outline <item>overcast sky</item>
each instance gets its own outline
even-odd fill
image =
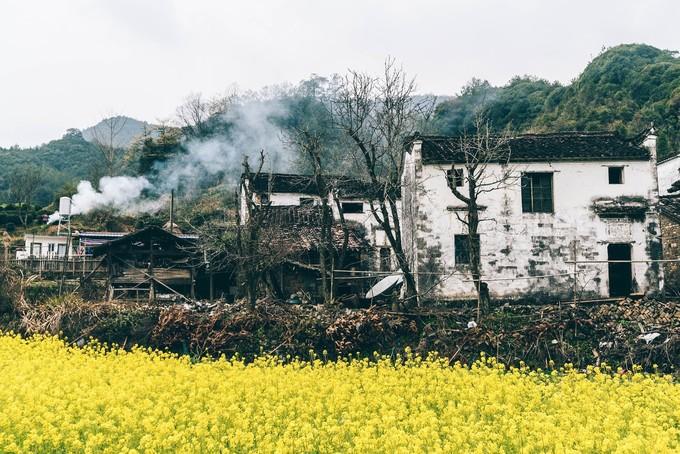
[[[377,72],[387,54],[396,57],[410,74],[417,76],[419,92],[454,95],[472,77],[485,78],[498,86],[517,74],[530,74],[567,83],[605,46],[639,41],[667,49],[680,50],[680,0],[551,0],[477,0],[461,1],[365,0],[251,1],[155,0],[0,0],[0,146],[35,145],[60,137],[68,127],[86,128],[114,111],[147,121],[171,118],[181,100],[194,91],[209,94],[224,92],[231,85],[250,90],[285,81],[294,83],[314,73],[327,75],[351,68]]]

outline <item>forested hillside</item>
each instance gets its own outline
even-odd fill
[[[76,180],[89,177],[99,157],[98,151],[94,145],[84,139],[79,131],[75,129],[69,129],[61,139],[54,140],[37,147],[23,149],[16,147],[5,149],[0,148],[0,201],[9,202],[17,202],[17,200],[11,200],[8,191],[12,176],[24,173],[39,173],[41,182],[34,195],[32,202],[42,205],[49,204],[57,191],[65,185],[72,183]]]
[[[493,87],[488,82],[474,79],[466,86],[458,97],[440,104],[435,115],[435,127],[441,134],[457,134],[471,127],[475,113],[484,110],[495,128],[509,127],[518,131],[544,131],[613,129],[631,135],[638,133],[653,122],[660,135],[660,153],[662,157],[680,151],[680,60],[675,51],[661,50],[648,45],[634,44],[614,47],[603,52],[587,65],[584,71],[569,85],[561,85],[531,76],[515,77],[504,87]]]

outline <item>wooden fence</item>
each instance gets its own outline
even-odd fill
[[[101,258],[83,257],[72,257],[65,260],[62,258],[38,258],[16,259],[9,259],[7,265],[19,268],[34,274],[54,276],[64,273],[66,277],[75,278],[88,275],[94,271],[92,277],[98,278],[105,277],[107,272],[106,265],[103,263]]]

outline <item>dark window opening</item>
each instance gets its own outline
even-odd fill
[[[381,247],[379,251],[380,257],[380,271],[384,272],[391,271],[391,251],[389,247]]]
[[[623,184],[623,167],[608,167],[608,170],[609,184]]]
[[[521,179],[522,201],[522,211],[526,213],[553,213],[553,173],[524,173]]]
[[[469,235],[465,234],[459,235],[454,235],[454,242],[455,264],[458,265],[469,265],[471,262],[471,248],[470,239]],[[475,243],[476,248],[479,252],[479,236],[475,235],[472,239]]]
[[[342,212],[348,214],[359,213],[363,213],[364,211],[364,204],[361,202],[341,202],[341,206]]]
[[[464,183],[464,173],[463,169],[449,169],[446,173],[449,186],[461,187]]]
[[[300,206],[313,206],[315,203],[314,198],[307,198],[303,197],[301,198],[300,199]]]
[[[270,200],[269,194],[260,194],[260,204],[263,205],[269,204]]]

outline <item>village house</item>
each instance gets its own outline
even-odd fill
[[[371,210],[371,200],[376,200],[376,191],[381,189],[375,187],[369,182],[351,177],[334,175],[326,177],[333,189],[329,195],[328,203],[332,210],[334,219],[339,220],[341,212],[346,221],[363,226],[368,244],[370,248],[368,256],[368,268],[384,272],[388,272],[396,269],[396,260],[384,231],[376,220]],[[246,184],[250,184],[259,204],[269,203],[273,207],[295,207],[316,206],[320,205],[319,191],[314,181],[314,177],[309,175],[274,173],[262,173],[256,176],[252,175],[247,179]],[[245,219],[245,200],[240,200],[241,219]],[[400,194],[392,194],[398,199]]]
[[[48,235],[26,234],[24,237],[24,249],[16,251],[16,259],[23,260],[30,258],[41,259],[53,259],[62,258],[66,255],[68,238],[66,236]],[[67,255],[71,257],[75,254],[76,250],[72,241]]]
[[[677,154],[659,163],[658,167],[659,191],[660,195],[659,206],[660,223],[662,236],[662,246],[664,259],[680,259],[680,154]],[[664,291],[665,295],[680,296],[680,262],[666,261],[664,265]]]
[[[657,169],[659,188],[659,196],[665,196],[680,191],[680,154],[676,154],[658,162]],[[672,185],[677,182],[677,186]]]
[[[658,198],[655,133],[651,131],[634,139],[624,138],[614,133],[566,133],[518,135],[508,138],[506,158],[487,164],[486,173],[511,176],[505,185],[480,195],[481,221],[478,233],[483,281],[487,283],[490,296],[495,299],[529,297],[572,298],[575,294],[584,299],[658,292],[663,277],[658,263],[648,261],[661,258],[659,219],[656,209]],[[403,243],[414,271],[419,291],[431,298],[448,299],[476,298],[469,267],[470,254],[465,225],[458,216],[466,216],[466,205],[454,196],[448,184],[454,184],[465,194],[469,180],[457,142],[460,138],[415,135],[408,141],[402,180]]]

